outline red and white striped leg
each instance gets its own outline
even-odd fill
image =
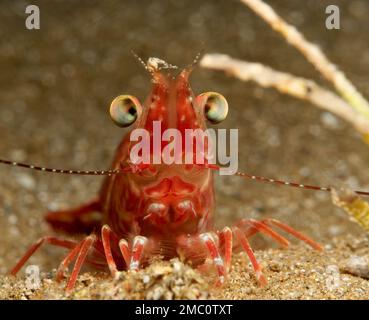
[[[57,270],[56,276],[56,280],[57,282],[61,281],[64,277],[64,274],[65,272],[68,268],[70,264],[77,256],[81,248],[82,243],[78,243],[80,244],[76,245],[74,249],[73,249],[68,253],[60,264]]]
[[[295,229],[275,219],[273,219],[269,218],[269,219],[262,220],[261,222],[266,225],[275,226],[284,231],[303,241],[308,244],[308,245],[314,249],[321,251],[323,250],[322,246],[307,236],[303,234]]]
[[[215,265],[217,269],[218,275],[218,284],[223,284],[225,279],[226,273],[226,267],[218,249],[218,245],[214,239],[213,235],[211,233],[207,232],[208,233],[203,233],[199,235],[199,239],[202,241],[206,248],[210,257]]]
[[[83,240],[81,244],[77,259],[67,285],[66,290],[67,292],[71,291],[74,287],[78,276],[82,266],[84,263],[88,254],[88,253],[93,246],[96,241],[96,236],[94,235],[90,235]]]
[[[124,239],[119,239],[119,247],[125,263],[128,269],[133,270],[137,270],[139,269],[143,254],[146,246],[148,242],[148,238],[141,236],[135,236],[132,243],[132,248],[130,249],[128,242]],[[118,243],[118,238],[108,225],[104,225],[102,229],[102,241],[107,262],[108,266],[113,277],[116,277],[118,273],[118,269],[114,260],[111,248],[111,243],[112,237]]]
[[[147,238],[143,236],[135,236],[133,240],[132,249],[132,251],[130,259],[129,269],[137,271],[139,269],[143,254],[145,248],[148,242]]]
[[[142,259],[145,248],[148,242],[148,238],[141,236],[136,236],[133,240],[132,247],[130,250],[128,242],[124,239],[119,240],[119,247],[124,260],[127,267],[131,270],[138,270]],[[108,266],[113,277],[116,277],[118,273],[117,267],[112,254],[111,247],[111,243],[112,237],[118,243],[118,238],[108,225],[104,225],[102,229],[102,241],[107,262]]]
[[[223,255],[226,272],[227,273],[230,271],[232,254],[233,246],[233,234],[231,228],[227,227],[224,227],[222,231],[219,232],[220,247],[223,248]]]
[[[258,280],[261,286],[267,285],[267,281],[265,277],[262,272],[262,268],[260,264],[258,262],[250,245],[245,235],[238,227],[233,227],[233,231],[237,239],[248,256],[253,266],[257,280]]]
[[[272,229],[266,224],[262,222],[251,219],[243,219],[236,225],[243,231],[244,231],[246,238],[248,238],[259,232],[271,238],[278,243],[284,247],[288,247],[290,243],[287,239],[280,235]]]
[[[128,242],[124,239],[121,239],[119,242],[119,247],[124,260],[127,267],[128,267],[130,262],[131,256],[131,255]]]
[[[73,249],[78,243],[74,241],[65,240],[54,237],[47,236],[41,238],[32,245],[13,268],[10,272],[10,274],[15,276],[28,260],[42,245],[46,243],[52,245],[69,249]]]
[[[276,227],[290,234],[296,238],[301,240],[308,244],[312,248],[320,251],[324,249],[319,245],[319,244],[307,236],[293,228],[275,219],[268,218],[261,221],[257,221],[252,219],[247,220],[243,219],[236,225],[244,232],[246,237],[249,238],[256,234],[256,233],[260,232],[272,238],[277,242],[286,248],[289,244],[289,241],[284,237],[279,234],[270,227]]]
[[[114,237],[116,241],[118,239],[108,225],[104,225],[102,228],[101,235],[104,251],[107,263],[112,276],[115,278],[117,275],[118,270],[115,262],[113,256],[111,249],[111,238]]]

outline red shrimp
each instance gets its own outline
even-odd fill
[[[259,284],[264,285],[267,281],[249,243],[249,238],[259,232],[283,245],[288,247],[289,241],[277,232],[275,228],[288,233],[305,242],[314,249],[321,250],[321,245],[290,227],[274,219],[258,221],[245,218],[231,227],[225,227],[221,230],[214,229],[214,212],[215,204],[213,174],[219,168],[206,162],[202,165],[176,164],[133,164],[130,158],[130,152],[136,143],[129,140],[133,129],[141,128],[153,133],[153,121],[160,121],[162,130],[169,128],[177,128],[183,134],[185,129],[206,129],[206,121],[219,122],[226,116],[228,106],[224,97],[219,94],[212,92],[194,96],[189,84],[189,77],[192,67],[186,68],[176,76],[169,75],[157,66],[158,59],[154,59],[145,67],[150,71],[153,85],[150,95],[143,105],[133,96],[125,95],[117,97],[112,103],[110,110],[113,120],[120,126],[132,126],[132,130],[124,137],[117,150],[110,171],[79,171],[43,168],[0,159],[1,163],[57,173],[106,175],[99,194],[95,199],[77,208],[64,211],[49,212],[46,216],[46,221],[55,229],[72,235],[86,234],[81,241],[64,240],[58,237],[47,236],[41,238],[32,245],[11,271],[11,275],[16,275],[32,255],[45,243],[65,248],[69,251],[58,268],[56,276],[57,280],[61,280],[69,266],[75,262],[66,287],[67,292],[73,289],[82,266],[87,263],[100,267],[108,267],[112,276],[116,277],[122,270],[137,270],[147,265],[154,255],[159,255],[167,259],[178,256],[191,262],[193,266],[201,266],[208,261],[212,262],[217,271],[218,284],[223,284],[231,267],[232,252],[237,249],[245,252],[250,260]],[[330,188],[308,186],[255,176],[237,172],[237,176],[273,183],[329,191]],[[156,154],[152,145],[149,150],[151,158]],[[98,211],[100,219],[95,219]]]

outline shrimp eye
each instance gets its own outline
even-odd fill
[[[202,94],[198,97],[201,102],[200,102],[203,106],[204,112],[207,120],[214,124],[220,123],[227,117],[228,111],[228,104],[226,99],[221,94],[214,92],[208,92]]]
[[[141,106],[137,98],[130,95],[120,95],[114,99],[110,106],[110,115],[115,124],[121,127],[127,127],[134,123],[138,116],[139,112],[141,112]]]

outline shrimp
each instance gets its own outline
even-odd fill
[[[175,127],[182,134],[187,129],[196,129],[205,130],[207,121],[218,124],[227,116],[228,104],[223,96],[214,92],[210,92],[194,96],[189,84],[192,67],[187,67],[175,77],[166,71],[174,67],[152,57],[145,66],[152,78],[152,91],[142,106],[138,99],[129,95],[123,95],[114,99],[110,107],[110,114],[114,122],[121,127],[132,127],[131,131],[126,135],[118,147],[110,171],[82,171],[44,168],[0,159],[0,163],[55,173],[106,176],[98,196],[87,203],[73,209],[46,213],[46,221],[54,229],[72,235],[85,234],[79,242],[50,236],[42,237],[31,246],[10,272],[15,276],[34,253],[44,244],[66,248],[68,252],[56,271],[56,277],[58,281],[62,280],[68,267],[75,262],[66,286],[66,291],[71,291],[74,287],[82,266],[87,262],[99,268],[108,267],[112,276],[117,277],[122,270],[137,270],[148,264],[155,254],[168,259],[178,256],[197,267],[202,266],[210,261],[215,267],[217,274],[217,284],[224,284],[231,267],[232,253],[237,250],[243,250],[251,261],[257,280],[263,286],[267,281],[249,243],[249,238],[260,232],[286,248],[290,242],[276,231],[284,231],[303,241],[315,250],[323,250],[319,244],[291,227],[274,219],[258,221],[251,219],[244,219],[232,226],[217,231],[214,227],[214,217],[215,201],[213,177],[219,167],[206,162],[202,164],[145,164],[132,161],[130,154],[138,142],[130,139],[135,129],[144,129],[153,137],[154,122],[159,122],[162,130]],[[260,177],[237,172],[240,177],[288,186],[327,191],[331,188],[310,186]],[[149,151],[151,160],[159,151],[150,145]],[[369,193],[360,191],[363,195]]]

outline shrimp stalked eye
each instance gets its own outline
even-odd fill
[[[203,108],[207,120],[214,124],[217,124],[223,121],[226,117],[228,113],[228,104],[226,99],[221,94],[214,92],[205,92],[207,93],[200,94],[197,98],[200,104]]]
[[[141,111],[141,105],[137,98],[130,95],[121,95],[116,98],[112,101],[110,108],[110,115],[115,124],[121,127],[127,127],[134,123],[138,116]]]

